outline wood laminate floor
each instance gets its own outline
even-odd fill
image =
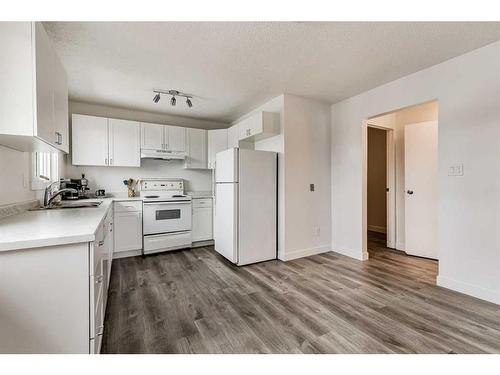
[[[362,262],[331,252],[287,262],[273,261],[238,268],[219,256],[211,247],[165,253],[151,256],[117,259],[113,264],[102,349],[102,353],[475,353],[500,352],[500,306],[489,303],[435,286],[438,262],[409,256],[385,248],[379,237],[369,240],[370,260]]]

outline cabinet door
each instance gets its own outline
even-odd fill
[[[75,114],[72,117],[72,165],[79,165],[104,166],[108,165],[108,118],[99,117]]]
[[[208,169],[215,169],[215,156],[217,152],[223,151],[228,148],[228,129],[218,129],[214,130],[208,130]]]
[[[106,307],[109,284],[111,271],[113,251],[114,246],[113,215],[112,210],[109,210],[105,218],[103,228],[104,232],[103,259],[103,291],[104,299],[103,297],[104,311]]]
[[[212,240],[213,236],[212,229],[212,207],[207,207],[205,208],[193,208],[192,236],[192,241],[203,241]]]
[[[206,145],[207,141],[207,131],[202,129],[191,129],[187,129],[187,136],[188,154],[186,158],[185,168],[194,169],[207,169],[207,149]]]
[[[56,147],[65,153],[69,153],[69,142],[68,119],[68,91],[66,73],[64,68],[57,55],[54,53],[54,68],[55,72],[53,84],[54,84],[53,100],[54,106],[54,117],[56,137],[57,143]]]
[[[186,128],[173,126],[166,126],[165,132],[166,144],[166,149],[169,151],[184,152],[186,149]]]
[[[228,142],[228,148],[234,148],[239,146],[239,132],[238,125],[233,125],[232,127],[228,128],[228,136],[227,134]]]
[[[142,213],[138,212],[115,212],[113,225],[114,231],[114,251],[115,253],[123,251],[135,250],[142,249]]]
[[[109,166],[136,167],[140,167],[140,123],[133,121],[114,119],[109,119]]]
[[[141,148],[146,149],[165,149],[164,145],[165,141],[164,138],[164,134],[165,126],[163,125],[147,123],[141,123]]]
[[[36,83],[36,136],[53,145],[56,145],[56,132],[53,114],[53,85],[55,52],[52,47],[50,40],[45,31],[41,23],[36,22],[35,25],[35,49]]]

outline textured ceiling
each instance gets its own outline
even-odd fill
[[[351,23],[330,22],[324,23],[283,22],[163,22],[153,23],[131,22],[45,22],[44,26],[54,41],[68,73],[70,99],[177,115],[181,115],[229,122],[269,99],[284,92],[305,96],[332,103],[433,65],[500,39],[500,23],[472,23],[428,22],[391,23],[383,22]],[[152,88],[180,90],[194,95],[193,108],[189,109],[180,99],[176,107],[171,107],[165,97],[157,105],[152,102]]]

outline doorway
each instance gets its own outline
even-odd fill
[[[366,120],[364,138],[365,161],[363,191],[363,247],[365,258],[369,257],[370,248],[382,248],[402,254],[438,260],[437,181],[438,137],[438,101],[434,100],[373,117]]]
[[[394,208],[391,204],[391,191],[393,188],[390,173],[393,168],[391,157],[389,150],[392,146],[393,136],[393,130],[378,126],[368,124],[367,135],[367,222],[368,238],[373,239],[381,243],[390,248],[394,248],[393,229],[393,220],[389,220]]]

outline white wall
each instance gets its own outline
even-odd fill
[[[31,154],[26,152],[21,152],[0,146],[0,158],[1,174],[2,178],[0,180],[0,206],[8,204],[27,201],[35,199],[35,192],[30,189],[30,174]]]
[[[438,284],[456,290],[495,302],[500,303],[500,240],[499,230],[500,200],[498,194],[500,190],[500,107],[500,75],[497,70],[500,65],[500,41],[335,104],[331,107],[332,123],[332,245],[335,251],[357,258],[362,258],[363,246],[362,242],[364,227],[362,218],[363,196],[363,125],[368,117],[436,99],[439,101],[439,267]],[[464,163],[465,176],[457,177],[448,176],[448,167],[455,163]]]
[[[64,177],[71,178],[80,178],[83,172],[88,179],[91,190],[102,189],[114,193],[127,191],[122,181],[129,178],[163,177],[168,178],[182,178],[186,180],[185,190],[207,191],[212,190],[211,170],[188,170],[183,168],[183,161],[141,160],[141,168],[72,166],[70,154],[66,158],[66,172]],[[221,128],[229,126],[223,123],[162,114],[152,113],[101,105],[70,101],[69,106],[70,118],[72,113],[133,120],[190,127],[207,128]]]
[[[257,111],[267,111],[280,113],[281,134],[255,143],[254,149],[278,152],[278,257],[284,261],[329,250],[331,245],[330,202],[330,126],[330,108],[327,104],[288,94],[283,94],[271,100],[240,118],[235,123]],[[309,192],[309,183],[315,183],[315,192]]]
[[[285,180],[285,260],[292,259],[331,250],[331,191],[330,137],[330,106],[325,103],[315,101],[301,97],[285,94],[284,129]],[[315,185],[315,191],[311,192],[309,188],[310,183]]]

